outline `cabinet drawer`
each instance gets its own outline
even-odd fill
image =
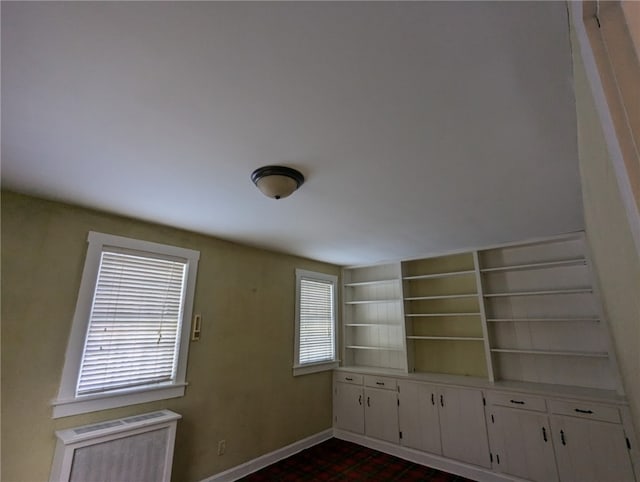
[[[393,390],[397,390],[397,383],[396,379],[384,377],[365,375],[364,381],[365,386],[370,387]]]
[[[608,406],[593,404],[586,402],[574,401],[576,402],[551,400],[549,402],[551,413],[556,414],[565,415],[609,422],[617,423],[621,422],[619,411],[617,407]]]
[[[516,393],[490,392],[487,397],[490,404],[510,407],[543,412],[546,412],[546,403],[545,399],[528,395]]]
[[[350,383],[350,384],[363,385],[363,375],[361,374],[350,373],[340,372],[334,372],[334,378],[336,382]]]

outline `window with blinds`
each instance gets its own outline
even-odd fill
[[[89,231],[88,246],[58,396],[53,402],[53,414],[55,418],[183,396],[186,384],[186,367],[199,252],[190,249]]]
[[[186,262],[106,250],[102,254],[91,311],[77,389],[77,396],[131,387],[173,381],[175,376],[180,335],[180,329],[186,269]]]
[[[335,297],[337,280],[335,276],[301,270],[296,270],[297,286],[296,339],[296,364],[294,368],[294,375],[300,367],[319,366],[321,370],[326,368],[320,365],[328,363],[335,363],[336,357],[336,304]]]

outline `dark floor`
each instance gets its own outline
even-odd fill
[[[372,481],[387,482],[394,481],[413,482],[418,481],[441,482],[471,482],[468,479],[426,467],[352,443],[332,438],[254,473],[240,480],[247,482],[276,481]]]

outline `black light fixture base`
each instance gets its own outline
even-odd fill
[[[297,189],[304,183],[305,179],[302,173],[292,168],[282,166],[271,165],[258,168],[251,175],[251,179],[256,186],[266,195],[274,199],[280,199],[288,196]],[[294,182],[295,186],[291,183],[284,182],[284,187],[281,180],[279,184],[275,179],[283,177],[288,178]],[[270,176],[274,176],[272,183],[266,181]],[[267,187],[268,183],[272,186]]]
[[[266,176],[276,175],[281,176],[286,176],[291,178],[295,180],[298,188],[304,183],[305,179],[302,173],[292,168],[287,167],[283,166],[270,165],[268,166],[264,166],[257,169],[252,173],[251,178],[255,185],[258,180]]]

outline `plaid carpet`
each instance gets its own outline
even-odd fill
[[[466,478],[446,473],[423,466],[352,443],[333,438],[273,464],[239,480],[247,482],[276,481],[371,481],[388,482],[392,481],[415,482],[419,481],[438,482],[471,482]]]

